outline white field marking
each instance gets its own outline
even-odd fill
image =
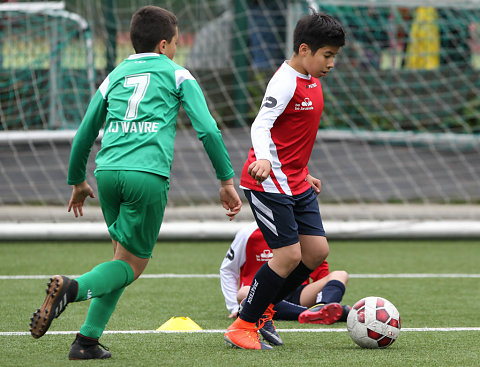
[[[102,334],[151,334],[186,333],[205,333],[209,334],[214,333],[225,333],[227,329],[212,329],[208,330],[177,331],[163,330],[107,330]],[[452,332],[471,331],[478,332],[480,331],[480,327],[462,327],[440,328],[429,328],[425,327],[423,328],[402,328],[401,332]],[[331,328],[315,328],[313,329],[277,329],[277,331],[286,333],[291,332],[323,333],[335,332],[347,332],[346,328],[333,329]],[[30,332],[0,332],[0,336],[21,336],[30,335]],[[60,335],[75,334],[79,331],[52,331],[47,333],[50,335]]]
[[[459,274],[449,273],[402,273],[398,274],[350,274],[349,277],[352,278],[362,279],[377,278],[480,278],[480,274],[465,274],[457,273]],[[165,273],[163,274],[142,274],[140,278],[151,279],[155,279],[168,278],[172,279],[177,278],[220,278],[219,274],[179,274]],[[54,275],[0,275],[0,280],[17,280],[40,279],[48,279]],[[67,275],[68,277],[73,278],[79,277],[81,275]]]

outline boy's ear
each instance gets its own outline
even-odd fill
[[[165,39],[163,40],[162,40],[158,43],[157,47],[159,55],[160,54],[164,54],[167,42]]]
[[[297,53],[301,56],[306,56],[309,51],[310,51],[310,47],[305,43],[301,43],[299,47],[299,52]]]

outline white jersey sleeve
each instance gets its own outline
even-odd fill
[[[296,89],[295,78],[291,78],[291,69],[285,62],[275,74],[269,82],[259,111],[251,127],[251,136],[252,144],[255,154],[256,160],[265,159],[272,162],[273,158],[270,149],[269,143],[272,141],[270,131],[278,117],[283,113],[293,96]]]
[[[246,246],[249,238],[254,231],[258,228],[256,223],[254,222],[239,231],[238,231],[220,267],[220,275],[221,287],[225,300],[226,307],[230,313],[238,312],[239,306],[237,300],[237,293],[239,288],[240,270],[245,263],[246,259]]]

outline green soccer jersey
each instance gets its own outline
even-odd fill
[[[221,180],[226,180],[234,176],[232,165],[217,125],[209,111],[203,94],[197,82],[189,71],[170,60],[167,56],[154,53],[133,54],[112,71],[100,86],[91,101],[81,124],[73,141],[68,172],[68,184],[80,184],[86,177],[86,165],[91,148],[105,122],[102,146],[96,157],[97,170],[132,170],[143,171],[169,177],[173,158],[177,116],[180,105],[182,104],[215,169],[217,178]]]

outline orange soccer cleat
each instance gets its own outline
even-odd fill
[[[238,348],[244,349],[261,350],[265,350],[272,349],[271,346],[260,341],[258,333],[258,328],[255,323],[251,323],[243,320],[239,317],[238,317],[227,330],[224,335],[224,339],[227,345]]]

